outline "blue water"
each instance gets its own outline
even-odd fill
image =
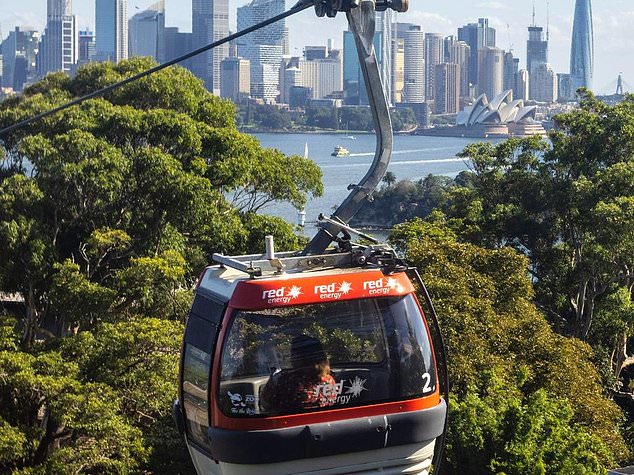
[[[304,155],[305,144],[308,144],[309,157],[321,167],[323,174],[324,196],[309,200],[306,207],[307,234],[312,234],[310,223],[314,222],[320,213],[330,215],[334,207],[341,203],[349,193],[346,186],[358,183],[366,173],[373,159],[376,139],[374,135],[358,135],[354,141],[335,134],[279,134],[263,133],[255,135],[264,147],[270,147],[278,149],[286,154]],[[468,169],[468,162],[455,156],[475,139],[464,138],[413,136],[394,136],[394,153],[389,168],[396,176],[398,180],[417,180],[430,174],[454,177],[460,172]],[[264,209],[263,212],[281,217],[294,224],[298,222],[297,211],[291,205],[275,203]],[[341,145],[350,151],[350,157],[331,157],[335,145]]]

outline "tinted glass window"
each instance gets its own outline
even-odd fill
[[[222,355],[222,369],[218,405],[225,414],[236,417],[268,416],[363,405],[419,397],[433,393],[437,386],[431,348],[424,322],[413,296],[400,298],[367,299],[283,308],[261,311],[240,311],[236,313],[229,329]]]
[[[209,384],[213,349],[217,335],[217,325],[201,317],[197,314],[209,315],[213,313],[221,312],[222,307],[207,299],[196,297],[193,309],[188,318],[185,337],[182,372],[182,389],[183,399],[182,403],[185,417],[186,428],[189,439],[204,447],[208,445],[207,432],[209,424]]]

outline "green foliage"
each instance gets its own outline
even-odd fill
[[[254,252],[247,248],[259,242],[263,232],[274,234],[280,245],[295,249],[301,245],[292,228],[279,220],[250,214],[271,201],[288,201],[300,208],[309,196],[322,194],[321,172],[314,162],[261,147],[257,141],[236,131],[234,105],[211,95],[198,79],[182,68],[171,68],[2,137],[0,187],[0,291],[22,294],[26,311],[16,319],[0,317],[0,470],[26,474],[63,473],[171,473],[191,471],[186,449],[170,418],[171,405],[176,396],[177,364],[184,319],[192,301],[191,287],[214,253]],[[0,104],[0,128],[156,65],[150,60],[137,58],[119,63],[88,64],[73,78],[56,73]],[[232,204],[225,196],[242,197]]]
[[[316,127],[323,129],[332,129],[336,130],[339,129],[339,119],[337,109],[328,107],[308,107],[306,110],[306,125]]]
[[[604,395],[599,376],[590,359],[590,348],[581,342],[555,334],[532,302],[533,290],[526,271],[528,263],[525,257],[509,248],[491,250],[460,242],[444,221],[441,214],[435,213],[429,222],[417,220],[398,226],[390,239],[394,244],[405,251],[408,262],[420,269],[438,312],[446,341],[452,383],[453,400],[458,402],[459,423],[468,427],[452,428],[452,434],[466,439],[453,443],[468,444],[462,455],[460,445],[452,445],[449,452],[456,473],[463,473],[460,456],[477,457],[477,444],[486,445],[484,439],[477,441],[481,423],[489,419],[487,437],[509,452],[483,456],[478,469],[471,473],[490,473],[492,461],[504,462],[507,473],[527,473],[520,471],[509,471],[509,466],[520,466],[508,445],[513,439],[502,424],[510,409],[541,404],[538,394],[542,391],[553,405],[554,419],[569,427],[571,432],[563,435],[565,443],[582,447],[569,453],[570,459],[561,463],[581,464],[581,460],[598,460],[602,467],[611,466],[615,461],[627,459],[628,453],[618,429],[622,415],[617,406]],[[547,446],[549,433],[537,428],[547,422],[532,421],[537,425],[529,439],[521,440],[514,450],[522,454],[537,450],[526,445]],[[505,400],[508,407],[493,407],[496,399]],[[469,409],[480,398],[483,402],[476,405],[484,412],[479,416],[475,408]],[[506,394],[496,394],[494,389],[500,385]],[[571,409],[573,413],[568,417],[565,411]],[[597,441],[603,441],[605,451]],[[486,399],[491,392],[493,399]]]
[[[493,386],[484,396],[471,391],[465,398],[454,403],[451,413],[452,423],[447,442],[451,448],[451,464],[461,469],[456,473],[467,474],[501,473],[506,475],[543,474],[605,474],[601,459],[607,456],[606,449],[601,440],[591,434],[583,427],[572,423],[572,409],[566,401],[549,397],[544,389],[523,397],[515,391]]]
[[[389,228],[397,224],[416,218],[422,218],[428,216],[432,211],[443,204],[446,192],[454,185],[453,180],[447,177],[430,175],[415,182],[404,180],[397,183],[396,178],[392,172],[387,172],[383,180],[386,186],[375,193],[371,202],[366,202],[351,222],[355,225],[369,225]]]

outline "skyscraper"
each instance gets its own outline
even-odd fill
[[[38,76],[43,76],[50,72],[57,71],[63,71],[70,72],[77,60],[78,50],[78,39],[76,25],[76,17],[72,15],[72,0],[48,0],[47,7],[47,22],[36,60]]]
[[[129,56],[150,56],[157,60],[164,57],[165,41],[164,35],[165,31],[165,4],[164,0],[160,0],[143,11],[136,14],[129,20]]]
[[[238,55],[250,61],[251,69],[251,93],[253,97],[275,102],[279,92],[279,71],[283,55],[285,38],[285,22],[282,20],[247,35],[238,40]],[[248,4],[238,8],[237,13],[237,30],[242,30],[284,12],[285,0],[253,0]]]
[[[79,65],[88,63],[88,62],[92,61],[95,56],[96,52],[96,48],[95,35],[93,31],[87,30],[79,31],[79,43],[78,63]]]
[[[436,91],[435,102],[435,112],[438,114],[458,113],[459,109],[460,87],[460,65],[448,63],[444,63],[435,66],[435,87]]]
[[[480,18],[477,23],[470,23],[458,29],[458,39],[467,43],[471,49],[471,54],[469,66],[469,81],[475,86],[478,82],[478,60],[479,50],[484,47],[494,47],[496,44],[496,30],[488,25],[488,18]]]
[[[529,93],[530,79],[529,74],[527,69],[522,69],[518,71],[515,83],[514,91],[513,95],[515,100],[520,100],[527,101],[529,98]]]
[[[533,25],[528,28],[529,34],[529,38],[527,42],[527,69],[531,75],[535,69],[539,64],[548,63],[548,39],[546,38],[542,27]]]
[[[594,49],[593,26],[591,0],[576,0],[572,40],[570,73],[572,80],[572,84],[575,91],[581,87],[592,88],[594,61]]]
[[[22,30],[17,26],[2,43],[1,49],[2,59],[2,67],[1,74],[3,86],[12,88],[16,91],[21,91],[26,83],[34,78],[36,71],[36,59],[40,38],[40,34],[36,31]]]
[[[376,24],[377,32],[381,32],[381,58],[379,58],[381,78],[383,82],[385,94],[389,105],[392,103],[392,87],[393,53],[393,41],[395,37],[394,30],[394,18],[395,14],[393,10],[388,8],[386,11],[376,13]]]
[[[423,103],[425,100],[425,71],[424,48],[424,34],[420,25],[405,23],[397,23],[398,38],[403,38],[404,42],[404,58],[405,62],[404,73],[403,102],[408,103]]]
[[[95,16],[96,28],[96,59],[99,61],[111,61],[118,62],[128,57],[128,27],[127,0],[96,0]]]
[[[197,49],[228,36],[229,32],[229,13],[228,0],[192,0],[192,48]],[[229,56],[229,46],[225,44],[192,58],[192,69],[194,74],[205,82],[205,86],[216,94],[220,94],[220,65],[223,59]]]
[[[471,53],[469,45],[462,41],[457,41],[451,44],[449,52],[449,63],[459,64],[460,68],[460,97],[470,97],[469,66],[469,64]]]
[[[349,30],[344,32],[343,40],[344,44],[343,60],[344,100],[346,104],[353,105],[368,104],[367,92],[359,63],[359,59],[354,38],[354,34]],[[383,32],[376,30],[373,43],[380,73],[382,70],[382,62]]]
[[[519,58],[514,57],[513,51],[509,51],[504,54],[503,90],[514,90],[518,72],[519,70]]]
[[[395,37],[393,41],[392,64],[392,103],[395,104],[403,101],[404,76],[405,66],[405,43],[403,39]]]
[[[427,101],[434,100],[436,91],[435,86],[435,68],[444,61],[444,38],[442,34],[434,33],[425,33],[425,65],[426,75],[425,79],[426,89],[426,95]]]
[[[530,75],[531,81],[530,90],[531,88],[531,99],[539,102],[552,103],[558,100],[558,77],[549,63],[542,63],[535,67],[533,74]],[[533,83],[538,86],[534,88]]]
[[[235,104],[248,97],[250,93],[250,66],[249,61],[238,57],[226,57],[221,64],[221,97],[231,99]]]
[[[478,86],[479,94],[485,93],[489,99],[493,99],[498,95],[503,92],[503,61],[504,51],[496,47],[484,47],[479,50],[478,55],[479,60],[478,71]]]

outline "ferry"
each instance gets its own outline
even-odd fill
[[[350,155],[350,154],[349,150],[341,146],[336,146],[331,156],[336,157],[345,157]]]

